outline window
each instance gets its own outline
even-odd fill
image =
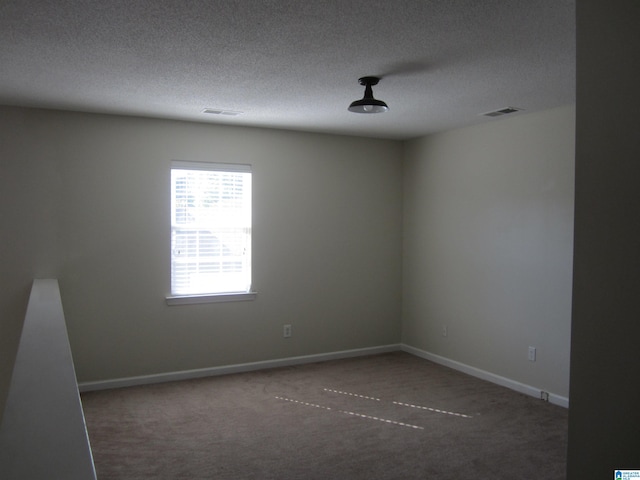
[[[179,301],[181,297],[218,295],[250,293],[251,288],[251,169],[250,165],[184,162],[174,161],[171,170],[171,296],[167,299],[179,303],[193,303]]]

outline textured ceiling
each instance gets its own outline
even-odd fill
[[[575,0],[185,0],[55,0],[1,0],[0,5],[0,104],[136,115],[238,125],[257,126],[402,139],[466,125],[494,121],[479,114],[509,106],[522,108],[530,112],[575,102]],[[388,113],[373,115],[348,113],[347,105],[364,94],[357,78],[368,75],[383,77],[373,94],[391,107]],[[239,116],[203,114],[205,108],[241,111]]]

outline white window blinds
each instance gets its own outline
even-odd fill
[[[171,170],[171,295],[197,295],[223,293],[250,292],[251,286],[251,165],[182,162],[174,161]]]

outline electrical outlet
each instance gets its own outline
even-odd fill
[[[283,325],[283,337],[286,338],[290,338],[292,335],[292,327],[290,324],[287,324]]]
[[[448,335],[448,328],[446,324],[442,325],[442,335],[443,337],[447,337]]]
[[[528,360],[532,362],[535,362],[536,360],[536,348],[532,346],[529,346],[528,349]]]
[[[540,396],[541,400],[546,401],[544,402],[549,402],[549,393],[545,391],[541,391],[541,395]]]

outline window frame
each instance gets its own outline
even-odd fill
[[[170,225],[171,235],[169,251],[170,270],[169,274],[170,288],[171,293],[165,297],[168,306],[180,305],[227,302],[247,301],[254,300],[257,296],[257,292],[253,291],[251,283],[246,291],[213,292],[209,293],[173,293],[173,288],[174,260],[173,253],[174,207],[173,170],[195,170],[221,172],[236,172],[249,173],[253,181],[252,165],[248,164],[234,163],[200,162],[177,160],[172,160],[170,167]],[[251,220],[249,226],[250,233],[249,244],[249,278],[251,281],[252,273],[251,244],[252,243]],[[252,189],[250,185],[250,216],[252,212]]]

